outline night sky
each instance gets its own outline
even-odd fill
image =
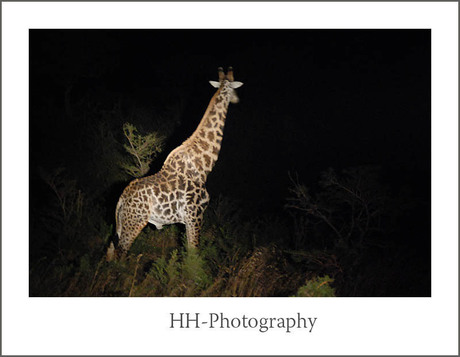
[[[90,149],[88,130],[113,130],[116,140],[122,142],[122,120],[131,122],[146,132],[162,129],[168,133],[164,150],[153,163],[151,173],[155,173],[161,166],[168,153],[190,136],[198,124],[215,90],[207,81],[217,79],[217,68],[232,66],[236,80],[245,84],[237,90],[240,100],[239,104],[230,104],[220,157],[206,184],[212,200],[220,195],[236,200],[246,215],[270,215],[283,219],[287,216],[285,206],[290,181],[289,173],[298,175],[300,181],[313,188],[317,185],[321,173],[331,167],[338,171],[355,166],[380,166],[383,182],[396,197],[403,191],[408,199],[403,204],[416,206],[394,240],[402,239],[422,252],[429,271],[430,239],[431,34],[428,30],[96,30],[30,30],[30,168],[32,213],[45,204],[46,189],[39,177],[39,168],[64,167],[89,194],[93,193],[105,205],[107,218],[113,217],[116,202],[127,182],[118,181],[98,189],[99,176],[95,172],[99,151]],[[110,120],[113,110],[124,112],[122,118]],[[97,122],[107,122],[108,126],[98,126]]]

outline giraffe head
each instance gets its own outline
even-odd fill
[[[234,81],[233,71],[232,67],[229,67],[226,76],[222,67],[218,68],[219,81],[210,81],[211,85],[216,88],[220,88],[222,86],[226,86],[228,89],[230,97],[230,103],[238,103],[239,99],[236,93],[235,89],[240,87],[244,84],[238,81]]]

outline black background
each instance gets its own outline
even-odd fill
[[[241,102],[229,107],[221,154],[207,185],[212,198],[221,195],[236,200],[247,217],[269,215],[288,223],[285,206],[289,183],[289,173],[295,173],[306,186],[315,188],[321,172],[331,167],[340,172],[343,168],[372,165],[381,167],[383,182],[396,197],[404,193],[404,204],[414,206],[411,212],[400,224],[398,233],[390,238],[418,257],[409,263],[419,266],[425,273],[424,287],[430,285],[430,168],[431,34],[428,30],[88,30],[30,30],[30,146],[31,218],[46,205],[47,189],[38,176],[39,168],[64,167],[88,193],[93,194],[105,207],[108,220],[112,219],[116,202],[126,182],[115,182],[100,189],[93,165],[88,164],[89,160],[97,161],[97,153],[84,143],[88,131],[99,119],[95,115],[89,120],[85,113],[96,108],[110,112],[117,104],[128,120],[147,131],[157,130],[158,123],[147,120],[158,113],[168,131],[165,149],[152,166],[151,173],[156,172],[169,152],[190,136],[198,124],[214,91],[207,81],[217,79],[217,67],[233,66],[235,79],[245,84],[237,91]],[[108,123],[121,143],[121,123],[114,120]],[[413,294],[426,295],[428,290],[422,288]]]

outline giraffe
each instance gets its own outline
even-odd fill
[[[198,126],[192,135],[168,155],[160,171],[153,175],[133,180],[124,190],[118,201],[115,214],[118,243],[116,248],[112,241],[107,251],[107,260],[123,259],[134,241],[141,231],[148,223],[153,223],[159,230],[165,225],[177,223],[185,224],[186,229],[187,243],[188,247],[197,247],[204,213],[210,198],[205,186],[208,175],[212,170],[217,160],[221,147],[226,116],[229,104],[240,102],[235,90],[244,84],[234,80],[232,67],[229,67],[226,76],[222,67],[218,67],[218,81],[209,81],[213,87],[218,88],[211,100]]]

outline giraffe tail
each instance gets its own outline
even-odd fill
[[[123,204],[122,200],[120,199],[117,204],[116,209],[115,217],[116,223],[116,233],[118,236],[119,239],[121,236],[122,224],[120,216],[121,211]]]

